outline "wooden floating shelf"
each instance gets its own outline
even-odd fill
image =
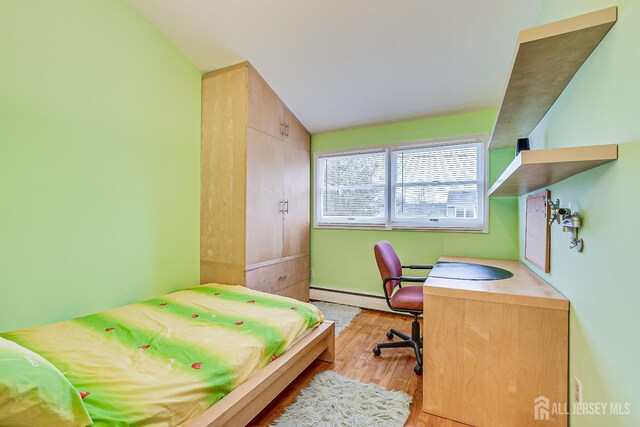
[[[614,6],[587,14],[523,30],[520,33],[509,79],[490,141],[489,148],[496,149],[514,147],[518,138],[528,137],[533,130],[566,87],[572,78],[617,20],[617,7]]]
[[[588,170],[617,159],[618,155],[618,145],[608,145],[586,146],[553,149],[531,150],[523,151],[519,154],[498,179],[489,191],[489,196],[519,196],[542,188]]]

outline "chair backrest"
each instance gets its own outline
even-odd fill
[[[383,283],[386,278],[393,277],[400,277],[402,274],[402,270],[401,263],[396,253],[391,244],[387,241],[379,241],[374,246],[374,253]],[[386,283],[386,294],[389,298],[391,296],[395,287],[401,283],[397,280],[393,280]]]

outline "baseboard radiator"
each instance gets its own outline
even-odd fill
[[[383,296],[374,295],[326,288],[314,286],[310,286],[310,296],[311,300],[315,300],[327,302],[336,303],[392,313],[399,313],[390,310]]]

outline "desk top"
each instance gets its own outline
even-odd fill
[[[439,261],[475,263],[503,268],[513,273],[513,277],[501,280],[478,281],[429,277],[425,282],[423,289],[424,296],[431,295],[519,305],[569,311],[569,301],[560,293],[539,277],[519,261],[478,258],[448,257],[440,257]]]

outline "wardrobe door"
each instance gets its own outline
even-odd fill
[[[290,111],[285,108],[284,115],[285,130],[284,133],[284,141],[293,144],[306,151],[310,151],[310,135],[304,127]]]
[[[247,128],[246,174],[247,178],[246,189],[246,264],[250,265],[262,262],[281,258],[283,246],[282,242],[283,230],[283,181],[284,157],[283,142],[277,139],[251,128]]]
[[[284,142],[284,194],[285,204],[283,246],[283,257],[309,253],[310,194],[310,152]]]
[[[284,107],[275,93],[255,70],[249,65],[248,70],[248,126],[281,140],[284,138],[285,125],[284,114]]]

